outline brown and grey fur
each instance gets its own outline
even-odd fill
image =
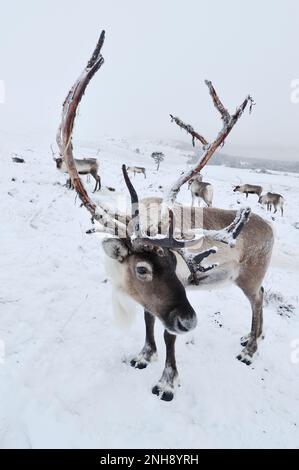
[[[263,193],[262,192],[263,188],[262,187],[258,185],[245,184],[243,185],[239,185],[235,187],[233,191],[236,192],[238,192],[246,194],[246,199],[248,196],[248,194],[255,194],[259,196]]]
[[[128,166],[127,168],[127,172],[130,172],[134,174],[134,178],[136,174],[136,173],[141,174],[145,175],[144,176],[145,179],[146,177],[146,169],[144,167],[132,166],[133,167]]]
[[[281,216],[283,216],[283,213],[284,199],[282,195],[275,193],[267,192],[267,193],[261,196],[260,197],[258,202],[263,205],[267,205],[267,210],[271,212],[272,208],[273,205],[274,209],[274,213],[276,213],[279,207],[281,211]]]
[[[191,207],[195,206],[194,205],[195,199],[198,198],[198,204],[200,207],[200,202],[201,198],[206,204],[208,208],[212,206],[213,198],[213,187],[210,183],[201,181],[203,179],[202,175],[198,175],[190,180],[188,183],[188,186],[191,192],[192,198],[192,202]]]
[[[124,239],[109,238],[103,242],[104,251],[108,254],[107,270],[116,289],[120,289],[144,307],[146,331],[145,345],[141,351],[131,362],[131,366],[142,369],[146,367],[156,355],[157,350],[154,335],[154,323],[157,316],[165,326],[166,359],[165,368],[159,383],[153,388],[153,393],[157,394],[164,400],[172,400],[174,392],[174,386],[178,376],[175,359],[175,345],[176,335],[190,330],[196,326],[196,315],[186,296],[185,290],[189,285],[189,269],[181,256],[170,249],[164,249],[164,256],[160,256],[157,252],[141,246],[139,250],[131,253]],[[202,251],[213,245],[218,248],[217,253],[209,256],[209,263],[218,263],[217,267],[205,273],[200,273],[198,286],[192,286],[193,289],[215,288],[224,283],[234,283],[242,290],[250,302],[252,313],[251,332],[240,340],[244,350],[236,357],[245,364],[250,364],[263,332],[263,291],[262,283],[270,261],[274,239],[271,225],[256,214],[252,214],[236,241],[236,245],[232,248],[220,242],[206,240],[188,249],[194,253]],[[186,235],[191,230],[201,228],[212,230],[219,230],[229,225],[236,215],[236,211],[211,208],[190,208],[175,206],[176,221],[184,221],[176,229]],[[151,272],[152,279],[145,281],[138,279],[136,272],[136,265],[145,267]],[[147,208],[150,200],[142,200],[143,207]],[[157,199],[157,209],[162,200]],[[161,225],[163,234],[164,223],[162,219]]]
[[[99,175],[99,165],[97,159],[93,158],[85,158],[83,159],[74,159],[77,170],[80,175],[92,175],[96,182],[94,192],[101,189],[101,179]],[[59,171],[63,173],[68,173],[66,165],[62,158],[53,158],[56,162],[56,166]],[[70,177],[67,181],[67,186],[73,190]]]

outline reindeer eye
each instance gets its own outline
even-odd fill
[[[145,266],[139,266],[141,267],[137,267],[136,269],[138,273],[139,274],[143,275],[147,274],[147,268],[143,267]]]
[[[151,281],[152,279],[152,269],[150,265],[150,264],[143,262],[138,262],[135,268],[136,275],[139,280],[146,281]]]

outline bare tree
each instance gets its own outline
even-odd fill
[[[157,166],[157,171],[159,171],[160,165],[163,160],[164,162],[165,156],[162,152],[153,152],[151,156],[151,158],[153,158]]]

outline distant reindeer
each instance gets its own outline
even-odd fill
[[[199,175],[193,178],[188,182],[188,186],[191,192],[192,196],[192,202],[191,207],[195,206],[194,205],[194,203],[196,196],[198,199],[198,204],[200,208],[200,202],[201,198],[206,204],[208,208],[212,206],[213,196],[213,187],[210,183],[202,181],[203,177],[200,173]]]
[[[127,172],[130,172],[134,174],[134,178],[135,177],[136,173],[143,174],[145,179],[146,177],[146,171],[144,167],[133,166],[131,167],[128,166],[127,168]]]
[[[235,192],[245,193],[246,195],[246,199],[248,196],[248,194],[255,194],[259,196],[260,197],[262,193],[263,188],[261,186],[248,184],[243,184],[245,185],[238,185],[232,190]]]
[[[258,202],[263,205],[267,205],[267,210],[271,212],[272,208],[272,204],[274,207],[274,213],[276,213],[278,208],[280,208],[281,212],[281,216],[283,216],[283,211],[284,199],[282,195],[275,193],[268,192],[265,194],[260,196]]]
[[[94,192],[101,189],[101,179],[98,173],[99,165],[97,159],[93,158],[86,158],[82,159],[74,159],[79,175],[92,175],[96,182]],[[59,158],[54,158],[58,170],[63,173],[68,173],[66,165],[64,161],[61,157],[57,157]],[[73,189],[73,186],[71,182],[71,178],[68,178],[66,185],[71,189]]]

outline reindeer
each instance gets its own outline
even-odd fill
[[[200,207],[200,202],[201,198],[206,204],[208,208],[212,206],[213,196],[213,187],[210,183],[202,181],[203,177],[200,174],[190,179],[188,183],[188,186],[191,192],[192,198],[192,202],[191,207],[195,206],[194,205],[194,203],[196,196],[198,199],[198,204]]]
[[[101,189],[101,179],[98,173],[99,167],[97,159],[93,158],[86,158],[82,159],[74,159],[77,168],[80,175],[92,175],[96,182],[94,192]],[[60,157],[54,159],[58,170],[63,173],[68,173],[67,167],[64,160]],[[68,178],[66,184],[67,188],[73,189],[73,186],[71,182],[71,178]]]
[[[280,208],[281,212],[281,216],[283,216],[283,212],[284,200],[283,196],[279,194],[270,192],[268,192],[265,194],[260,196],[258,202],[262,205],[267,205],[267,210],[271,212],[272,208],[272,204],[274,207],[274,213],[278,212],[277,211],[277,208]]]
[[[263,189],[261,186],[248,184],[243,184],[245,185],[241,185],[235,186],[236,187],[232,190],[235,192],[245,193],[246,194],[246,198],[248,198],[248,194],[257,194],[259,197],[261,194]]]
[[[227,137],[252,98],[248,95],[232,116],[223,106],[211,82],[206,81],[215,106],[220,113],[223,121],[222,129],[214,141],[204,149],[203,157],[190,171],[183,173],[173,185],[165,200],[151,198],[151,203],[155,202],[160,219],[151,228],[146,216],[146,225],[142,224],[142,204],[127,173],[126,165],[122,166],[123,175],[131,198],[131,214],[113,212],[102,205],[96,205],[92,202],[79,177],[73,156],[71,141],[76,110],[90,80],[104,62],[101,51],[104,40],[103,30],[95,50],[85,69],[69,93],[63,107],[61,131],[62,148],[65,161],[72,182],[82,203],[98,224],[98,231],[109,234],[102,242],[107,267],[113,288],[114,296],[124,293],[143,307],[146,329],[145,344],[141,351],[130,363],[135,368],[142,369],[148,366],[157,353],[154,335],[155,318],[159,319],[165,327],[166,361],[161,378],[151,391],[165,401],[172,401],[178,377],[175,355],[175,344],[177,336],[191,331],[197,326],[197,315],[186,295],[186,288],[190,286],[209,289],[223,282],[233,282],[242,290],[251,304],[252,320],[250,333],[241,339],[243,349],[237,357],[243,363],[250,364],[257,349],[258,340],[262,338],[263,312],[263,291],[262,283],[270,261],[273,242],[273,232],[270,224],[247,208],[237,211],[212,208],[185,208],[175,203],[180,188],[200,171]],[[211,261],[210,265],[202,264],[208,256]],[[143,207],[149,207],[148,201],[144,201]]]
[[[145,179],[146,179],[146,171],[144,167],[132,166],[133,167],[128,166],[127,169],[127,171],[133,173],[135,178],[136,173],[139,174],[143,174]]]

